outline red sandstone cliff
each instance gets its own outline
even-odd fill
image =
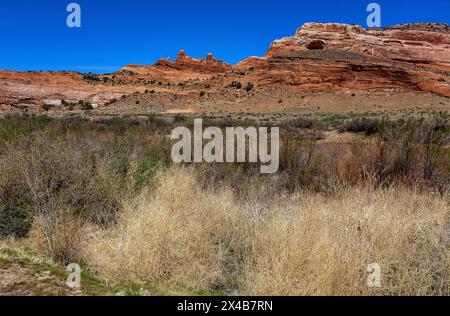
[[[389,60],[407,62],[426,67],[450,71],[450,27],[445,24],[406,24],[383,29],[365,29],[359,26],[340,24],[333,24],[307,23],[297,30],[294,36],[275,41],[267,52],[266,57],[271,57],[279,55],[285,52],[300,51],[311,49],[329,49],[344,50]]]
[[[293,85],[302,88],[321,88],[330,89],[349,88],[358,89],[397,88],[428,91],[450,97],[450,27],[445,24],[413,24],[401,25],[383,29],[365,29],[360,26],[331,23],[327,24],[315,23],[307,23],[297,30],[296,34],[273,42],[265,56],[259,59],[248,59],[238,64],[239,68],[255,67],[260,70],[258,78],[262,84],[276,84]]]
[[[360,26],[330,23],[307,23],[297,30],[295,35],[274,41],[264,57],[250,57],[235,65],[231,65],[216,59],[209,53],[205,59],[189,58],[183,50],[175,60],[162,59],[152,66],[129,65],[113,74],[86,77],[82,74],[71,72],[22,72],[0,71],[0,110],[13,108],[36,109],[47,103],[59,105],[62,100],[84,100],[100,106],[112,99],[120,99],[124,95],[132,95],[150,90],[158,95],[157,103],[169,103],[175,100],[195,100],[190,95],[196,96],[208,86],[211,90],[211,97],[219,96],[214,102],[219,103],[225,99],[232,103],[237,94],[227,88],[234,80],[246,84],[251,81],[255,87],[253,93],[273,88],[288,89],[295,91],[323,90],[332,91],[345,89],[366,90],[392,88],[408,91],[424,91],[450,97],[450,27],[446,24],[432,24],[428,23],[399,25],[381,29],[365,29]]]

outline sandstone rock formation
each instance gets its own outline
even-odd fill
[[[159,60],[153,66],[145,66],[129,65],[122,69],[122,71],[127,70],[139,73],[140,74],[153,74],[159,71],[172,71],[177,70],[183,72],[189,71],[189,72],[201,74],[214,74],[227,72],[232,70],[233,66],[222,61],[214,58],[210,52],[205,59],[199,59],[187,56],[184,50],[181,50],[176,58],[173,62],[168,58],[163,58]]]
[[[445,24],[411,24],[382,29],[365,29],[360,26],[330,23],[329,24],[307,23],[297,30],[294,36],[274,41],[265,56],[266,62],[263,68],[266,75],[259,76],[268,83],[281,83],[302,86],[308,88],[321,86],[329,89],[346,87],[360,89],[369,89],[390,87],[428,91],[450,97],[450,27]]]
[[[42,106],[46,104],[55,107],[64,108],[61,102],[62,100],[71,102],[75,104],[80,100],[91,103],[94,107],[100,106],[112,99],[117,99],[125,95],[130,94],[140,89],[128,86],[112,86],[89,82],[83,79],[83,75],[73,72],[17,72],[0,70],[0,105],[3,110],[7,110],[12,108],[25,109],[35,111],[40,111]]]
[[[376,57],[388,60],[407,62],[426,67],[450,71],[450,27],[446,24],[410,24],[381,29],[365,29],[360,26],[340,24],[333,24],[307,23],[297,30],[294,36],[275,41],[267,52],[266,57],[273,57],[287,52],[320,49],[332,49],[350,51],[368,56]]]
[[[193,72],[213,74],[226,72],[232,70],[232,65],[223,62],[223,61],[215,59],[211,53],[207,55],[206,59],[198,59],[190,57],[187,57],[185,51],[181,50],[176,58],[173,63],[166,59],[162,59],[158,61],[155,65],[156,67],[167,68],[172,68],[180,70],[189,70]]]
[[[210,53],[203,59],[189,58],[182,49],[175,60],[161,59],[151,66],[129,65],[114,74],[96,75],[85,75],[73,72],[24,72],[0,71],[0,110],[18,109],[39,110],[45,104],[63,110],[62,100],[91,102],[94,106],[101,106],[113,99],[121,100],[125,96],[134,95],[151,91],[146,100],[149,104],[172,105],[182,102],[199,109],[201,102],[200,95],[205,95],[208,89],[208,102],[214,104],[235,103],[246,108],[265,103],[271,91],[277,90],[279,95],[316,90],[325,91],[395,89],[402,91],[432,92],[440,96],[450,97],[450,27],[446,24],[425,23],[400,25],[379,29],[365,29],[361,26],[331,23],[307,23],[297,30],[295,35],[274,41],[264,56],[247,58],[234,66],[216,59]],[[253,95],[256,103],[246,104],[245,97]],[[235,89],[237,81],[242,85],[243,89]],[[253,89],[244,90],[248,82]]]

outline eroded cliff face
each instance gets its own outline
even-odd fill
[[[387,62],[353,61],[343,59],[324,62],[324,59],[307,59],[296,57],[281,57],[267,60],[264,66],[258,69],[257,76],[259,85],[268,85],[275,84],[287,86],[294,86],[304,90],[313,89],[319,89],[338,90],[343,88],[361,90],[396,88],[406,90],[419,90],[431,92],[445,96],[450,97],[450,82],[448,76],[439,71],[416,69],[406,66]]]
[[[244,107],[258,107],[258,102],[265,104],[272,91],[277,91],[277,98],[283,97],[283,93],[306,92],[311,90],[336,91],[349,89],[373,91],[379,89],[396,89],[401,91],[430,92],[450,98],[450,27],[446,24],[432,24],[428,23],[399,25],[381,29],[365,29],[361,26],[331,23],[307,23],[297,30],[294,35],[273,42],[265,55],[261,57],[249,57],[234,66],[214,58],[212,54],[200,59],[189,57],[182,50],[174,60],[161,59],[153,65],[128,65],[116,73],[103,75],[87,75],[71,72],[22,72],[0,71],[0,110],[21,109],[40,111],[43,105],[49,104],[60,110],[67,109],[61,104],[62,100],[91,102],[95,107],[109,104],[111,99],[117,99],[119,104],[127,96],[147,93],[145,103],[169,106],[182,101],[198,109],[202,102],[200,96],[207,92],[208,102],[220,106],[224,101]],[[252,83],[251,93],[255,101],[246,105],[247,94],[244,89],[247,83]],[[232,83],[240,82],[244,87],[237,93]]]
[[[356,25],[307,23],[298,30],[294,36],[274,41],[263,59],[253,63],[264,71],[259,76],[261,82],[294,85],[303,88],[321,88],[334,89],[345,88],[362,89],[397,88],[427,91],[450,97],[450,28],[445,24],[410,24],[383,29],[365,29]]]
[[[320,49],[330,49],[350,51],[364,55],[389,60],[407,62],[426,67],[450,71],[450,27],[446,24],[406,24],[383,29],[365,29],[360,26],[341,24],[333,24],[307,23],[297,30],[294,36],[274,41],[265,57],[278,56],[287,52]]]

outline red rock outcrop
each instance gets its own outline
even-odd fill
[[[397,88],[407,90],[418,90],[427,91],[450,97],[450,77],[444,72],[432,69],[417,67],[404,63],[368,58],[355,53],[336,50],[305,52],[291,52],[281,56],[267,59],[263,66],[257,68],[254,74],[259,85],[272,86],[270,85],[291,86],[304,90],[312,89],[333,90],[344,88],[366,90],[374,89]]]
[[[227,72],[232,70],[233,66],[220,60],[214,58],[210,52],[205,59],[199,59],[187,56],[184,50],[181,50],[178,54],[177,58],[172,62],[169,58],[162,58],[153,65],[149,66],[129,65],[123,68],[121,71],[131,71],[140,74],[157,74],[163,72],[177,71],[186,73],[199,74],[214,74]]]
[[[12,107],[20,109],[41,110],[41,105],[48,104],[60,108],[62,100],[69,101],[75,103],[81,100],[91,103],[94,107],[101,106],[112,99],[119,99],[123,95],[127,95],[141,89],[129,86],[115,86],[107,85],[102,82],[94,84],[83,79],[83,75],[73,72],[22,72],[6,71],[0,70],[0,102],[3,110],[7,110]]]
[[[278,56],[287,52],[320,49],[333,49],[350,51],[364,55],[390,60],[406,62],[426,67],[450,71],[450,27],[446,24],[412,24],[400,25],[382,29],[365,29],[360,26],[330,23],[326,24],[318,23],[307,23],[299,28],[294,36],[274,41],[265,57]]]
[[[301,89],[339,89],[343,88],[362,89],[396,88],[427,91],[450,97],[450,27],[446,24],[414,24],[400,25],[382,29],[365,29],[360,26],[330,23],[307,23],[297,30],[296,35],[274,41],[262,60],[251,60],[238,64],[239,68],[251,64],[256,65],[258,82],[267,85],[275,84],[295,86]]]
[[[262,65],[266,62],[266,58],[253,56],[245,59],[235,65],[235,68],[240,71],[244,71],[246,70],[255,68]]]
[[[232,70],[232,65],[223,62],[223,61],[215,59],[211,53],[207,55],[206,59],[198,59],[186,56],[185,50],[181,50],[178,55],[176,59],[172,62],[168,59],[162,59],[158,61],[155,65],[155,67],[166,68],[172,68],[183,71],[188,70],[193,72],[202,73],[213,74],[226,72]]]

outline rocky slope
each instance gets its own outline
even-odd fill
[[[360,26],[330,23],[307,23],[297,30],[295,35],[274,41],[264,57],[250,57],[235,65],[231,65],[216,59],[209,53],[205,59],[190,58],[182,50],[175,60],[163,59],[151,66],[129,65],[114,74],[100,75],[86,75],[70,72],[22,72],[0,71],[0,109],[6,110],[15,108],[40,111],[44,107],[65,110],[68,103],[76,107],[75,102],[80,100],[91,103],[95,107],[115,102],[116,106],[127,106],[131,102],[163,109],[185,107],[199,111],[206,105],[221,112],[221,105],[257,108],[266,104],[269,98],[295,98],[300,93],[315,91],[354,91],[363,90],[372,91],[390,89],[396,93],[409,92],[432,93],[445,98],[450,96],[450,27],[446,24],[431,24],[427,23],[399,25],[381,29],[365,29]]]

